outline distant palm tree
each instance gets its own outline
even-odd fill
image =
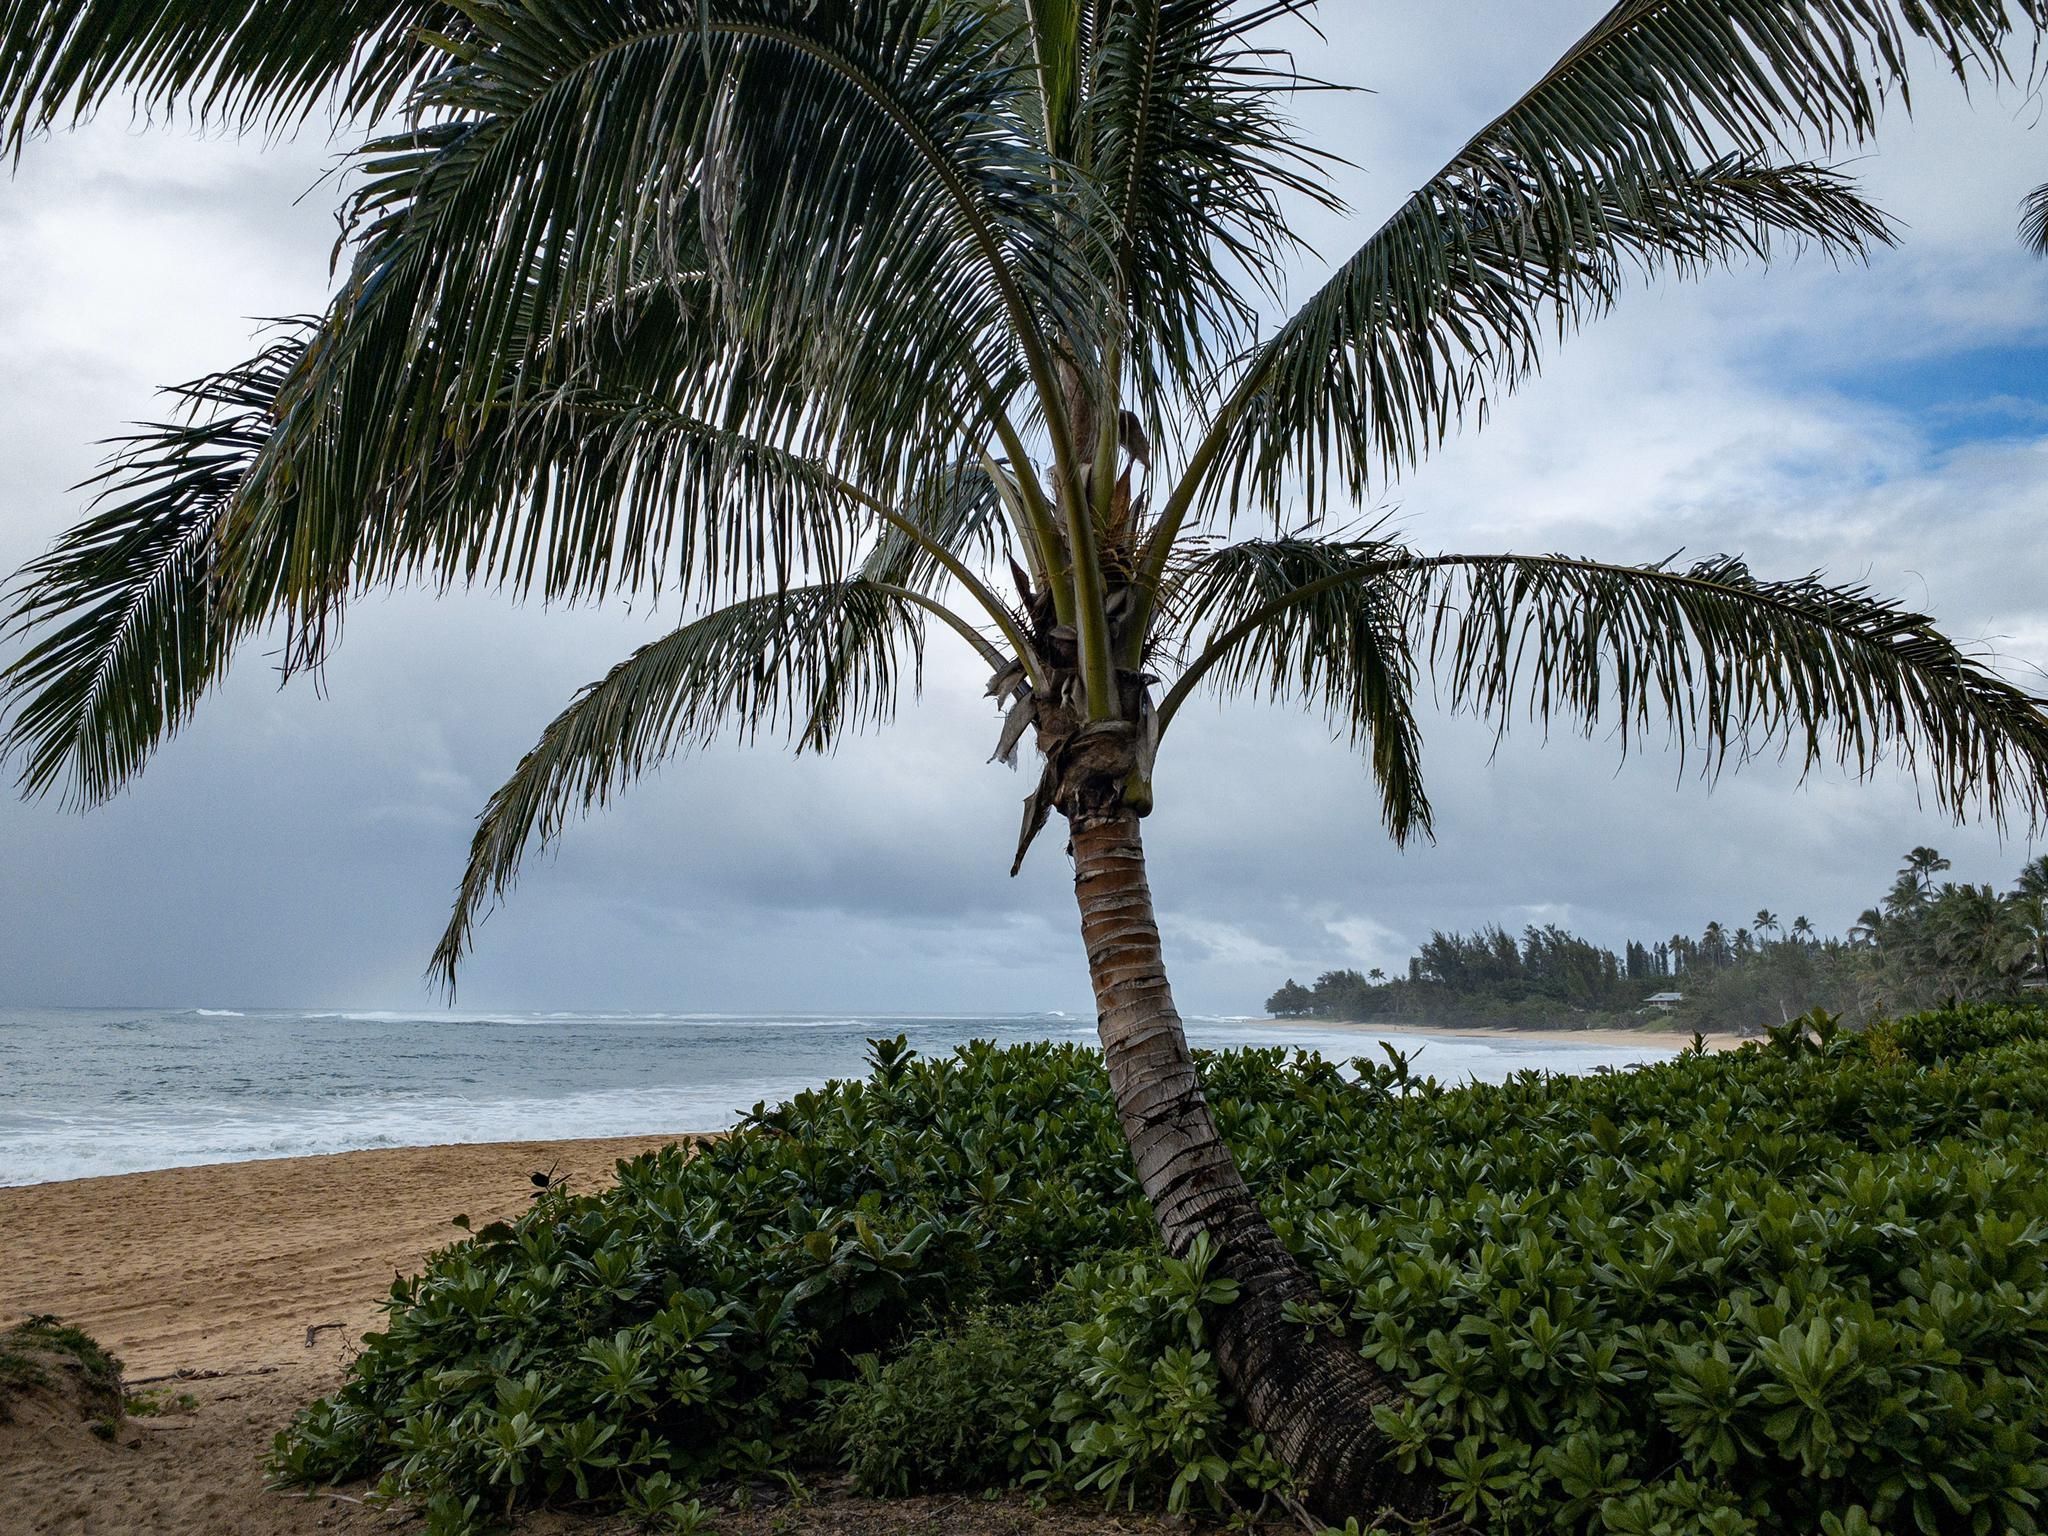
[[[1998,992],[2008,985],[2007,978],[2032,958],[2031,936],[2020,931],[2012,905],[1987,885],[1945,883],[1928,905],[1926,942],[1943,975],[1943,987],[1948,995],[1969,999]]]
[[[2037,857],[2024,866],[2016,882],[2016,892],[2022,896],[2048,898],[2048,854]]]
[[[1381,968],[1375,967],[1368,972],[1368,980],[1376,984],[1380,984],[1386,981],[1386,974]]]
[[[187,719],[243,641],[281,622],[288,672],[324,657],[355,594],[402,583],[477,584],[565,603],[681,594],[686,619],[576,696],[486,806],[435,968],[447,980],[526,853],[665,758],[724,729],[820,749],[888,717],[918,681],[928,633],[969,646],[1005,714],[997,756],[1037,752],[1015,861],[1054,814],[1065,824],[1108,1071],[1139,1180],[1175,1253],[1208,1235],[1241,1298],[1219,1316],[1213,1347],[1248,1416],[1325,1514],[1423,1507],[1424,1484],[1397,1472],[1372,1411],[1398,1391],[1351,1346],[1296,1318],[1319,1292],[1274,1236],[1212,1119],[1168,986],[1140,836],[1160,745],[1195,692],[1294,698],[1330,714],[1365,755],[1392,835],[1428,834],[1416,701],[1431,673],[1452,706],[1490,717],[1620,721],[1625,747],[1663,718],[1710,768],[1782,742],[1808,763],[1917,757],[1944,808],[2039,811],[2048,792],[2048,722],[2037,701],[1865,587],[1760,579],[1736,558],[1643,567],[1541,554],[1427,553],[1341,519],[1533,371],[1553,335],[1606,312],[1633,271],[1684,275],[1802,245],[1851,259],[1892,234],[1840,173],[1784,152],[1802,141],[1829,155],[1866,140],[1920,33],[1942,68],[2005,74],[2001,50],[2048,27],[2048,0],[1625,0],[1361,242],[1277,327],[1264,322],[1303,246],[1289,213],[1335,210],[1324,157],[1286,121],[1301,0],[270,0],[11,0],[0,12],[0,149],[121,99],[150,114],[277,130],[330,102],[369,139],[349,162],[344,280],[329,309],[238,366],[182,390],[186,414],[128,439],[90,516],[23,574],[12,615],[29,642],[6,676],[25,789],[106,799]],[[895,810],[907,843],[926,833],[913,800]]]
[[[2006,899],[2018,971],[2038,981],[2048,981],[2048,895],[2020,891]]]
[[[1767,909],[1760,909],[1753,920],[1756,930],[1767,937],[1774,935],[1781,930],[1781,924],[1777,915]]]
[[[1809,943],[1813,941],[1815,934],[1814,926],[1806,916],[1795,916],[1791,929],[1793,937],[1801,942]]]
[[[1932,894],[1934,875],[1952,868],[1951,861],[1939,854],[1937,850],[1920,845],[1909,852],[1901,875],[1911,879],[1923,898]]]

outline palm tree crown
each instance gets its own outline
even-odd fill
[[[1245,1295],[1216,1348],[1276,1448],[1340,1517],[1394,1496],[1358,1450],[1379,1387],[1284,1318],[1305,1295],[1214,1132],[1165,985],[1137,836],[1161,743],[1196,690],[1301,700],[1328,713],[1369,761],[1382,817],[1396,838],[1429,831],[1416,701],[1428,678],[1466,711],[1617,730],[1625,749],[1660,729],[1711,772],[1770,746],[1862,773],[1895,756],[1916,766],[1943,807],[2037,816],[2048,803],[2048,718],[2036,699],[1866,587],[1757,576],[1734,557],[1642,567],[1546,554],[1435,553],[1341,525],[1347,508],[1513,390],[1557,335],[1602,314],[1635,274],[1692,273],[1801,246],[1853,260],[1893,231],[1821,155],[1864,142],[1913,63],[2000,79],[2005,48],[2048,27],[2048,0],[1623,0],[1275,324],[1265,323],[1297,248],[1284,200],[1336,202],[1284,109],[1306,80],[1282,46],[1309,0],[360,0],[288,7],[245,0],[12,0],[0,9],[0,141],[9,149],[115,99],[246,128],[284,129],[330,101],[368,136],[348,162],[344,279],[326,311],[284,329],[255,358],[178,390],[183,412],[122,442],[91,514],[17,581],[11,619],[28,643],[4,677],[24,789],[105,799],[184,721],[250,635],[281,623],[291,667],[320,661],[354,595],[393,584],[480,585],[572,603],[670,594],[684,620],[574,698],[485,808],[436,967],[451,982],[477,917],[509,887],[524,854],[659,760],[724,730],[782,734],[802,751],[890,717],[933,632],[974,649],[1005,717],[996,754],[1038,753],[1016,858],[1055,813],[1068,823],[1108,1063],[1139,1171],[1172,1247],[1213,1231]]]
[[[2013,20],[2001,6],[1623,4],[1387,221],[1282,325],[1262,328],[1253,299],[1294,249],[1279,197],[1328,193],[1279,110],[1297,78],[1265,38],[1298,4],[881,3],[856,7],[761,0],[462,5],[367,0],[272,24],[269,9],[170,4],[152,14],[55,0],[8,9],[0,93],[12,141],[122,91],[254,126],[291,122],[331,94],[360,119],[404,117],[354,157],[349,275],[333,305],[238,367],[178,391],[190,414],[125,442],[96,514],[24,574],[14,615],[38,640],[7,675],[25,787],[103,799],[180,723],[251,631],[282,618],[293,666],[319,660],[352,593],[391,582],[483,583],[568,601],[678,589],[707,611],[623,664],[560,718],[488,811],[443,965],[526,847],[663,755],[725,727],[781,729],[806,748],[886,716],[932,622],[988,657],[1012,750],[1033,726],[1056,759],[1089,728],[1124,727],[1128,795],[1146,804],[1152,750],[1194,688],[1303,697],[1332,713],[1368,753],[1396,837],[1429,828],[1412,703],[1418,663],[1433,665],[1455,703],[1505,719],[1520,703],[1588,725],[1609,709],[1629,741],[1657,714],[1712,767],[1775,736],[1862,769],[1893,741],[1918,756],[1944,800],[2038,809],[2048,741],[2036,703],[1942,640],[1925,620],[1856,587],[1757,579],[1737,560],[1645,569],[1543,556],[1424,555],[1387,539],[1322,533],[1320,510],[1412,462],[1535,365],[1544,328],[1607,308],[1630,269],[1683,271],[1797,242],[1852,256],[1890,232],[1840,175],[1776,155],[1785,142],[1860,139],[1919,31],[1949,63],[1992,58]],[[1218,545],[1216,531],[1262,517],[1292,532]],[[1037,809],[1064,808],[1061,774],[1049,766]],[[1868,43],[1845,65],[1837,35]]]

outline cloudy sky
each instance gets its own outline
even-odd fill
[[[1902,247],[1850,272],[1813,260],[1634,291],[1617,313],[1555,354],[1544,376],[1376,505],[1426,547],[1557,551],[1630,559],[1739,550],[1764,574],[1827,569],[1903,596],[2025,673],[2048,660],[2048,590],[2038,534],[2048,493],[2048,268],[2015,246],[2017,203],[2048,171],[2040,100],[1951,89],[1927,71],[1914,120],[1897,113],[1855,171],[1906,230]],[[403,595],[358,608],[323,689],[278,686],[260,647],[128,795],[84,818],[47,803],[0,802],[0,1003],[414,1008],[477,808],[568,694],[650,633],[659,614],[545,612],[488,598]],[[1654,753],[1621,764],[1610,740],[1515,738],[1496,755],[1483,728],[1433,717],[1427,736],[1438,840],[1399,852],[1384,840],[1363,769],[1314,717],[1212,705],[1182,715],[1147,832],[1172,969],[1189,1012],[1251,1012],[1280,980],[1343,965],[1396,967],[1430,928],[1556,920],[1608,943],[1744,921],[1762,905],[1838,932],[1883,889],[1904,848],[1930,842],[1954,857],[1957,877],[2005,883],[2030,850],[2024,838],[1937,818],[1902,777],[1808,782],[1767,763],[1707,789]],[[821,761],[729,747],[674,763],[529,871],[511,904],[486,924],[462,991],[465,1008],[876,1011],[1083,1009],[1088,999],[1065,861],[1049,836],[1017,881],[1005,876],[1025,779],[984,763],[995,729],[974,668],[934,642],[926,692],[889,731]],[[334,235],[322,135],[268,148],[109,120],[32,146],[0,193],[0,568],[34,557],[77,512],[98,439],[151,409],[151,388],[243,357],[257,318],[318,307]],[[1372,92],[1313,100],[1302,114],[1310,135],[1357,162],[1342,178],[1355,222],[1317,219],[1310,233],[1335,259],[1522,88],[1603,8],[1586,0],[1406,0],[1324,8],[1329,44],[1304,48],[1305,67]]]

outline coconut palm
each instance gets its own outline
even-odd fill
[[[1853,260],[1891,231],[1842,175],[1802,158],[1863,143],[1909,66],[1994,76],[2048,24],[2048,0],[1624,0],[1272,325],[1285,271],[1304,254],[1284,216],[1290,198],[1334,208],[1322,157],[1285,120],[1306,0],[362,0],[299,7],[231,0],[7,0],[0,8],[0,141],[9,151],[108,102],[274,131],[331,105],[368,137],[348,164],[342,282],[331,304],[244,363],[182,389],[183,413],[124,442],[89,517],[22,575],[12,612],[28,643],[6,676],[24,789],[105,799],[187,718],[243,640],[281,624],[288,669],[317,664],[355,594],[396,584],[476,585],[570,603],[679,594],[685,620],[576,696],[484,809],[435,969],[451,983],[477,919],[510,885],[525,854],[660,760],[727,729],[818,749],[890,717],[934,634],[979,656],[1003,715],[997,756],[1036,752],[1016,861],[1054,815],[1064,822],[1108,1069],[1139,1179],[1175,1252],[1208,1234],[1240,1296],[1219,1321],[1215,1350],[1248,1415],[1324,1512],[1422,1507],[1428,1496],[1389,1462],[1371,1410],[1397,1392],[1350,1347],[1293,1319],[1316,1290],[1268,1227],[1209,1114],[1168,986],[1140,836],[1159,752],[1194,695],[1291,698],[1327,712],[1365,756],[1392,836],[1429,833],[1415,698],[1431,675],[1451,705],[1489,718],[1618,724],[1624,746],[1663,729],[1711,771],[1771,746],[1864,772],[1904,754],[1949,811],[2038,814],[2048,793],[2048,723],[2038,702],[1866,587],[1757,576],[1735,557],[1647,567],[1549,554],[1428,552],[1344,521],[1363,497],[1498,404],[1564,333],[1608,310],[1635,273],[1687,275],[1804,246]]]
[[[1753,926],[1758,933],[1768,938],[1776,935],[1783,928],[1778,915],[1766,908],[1760,909],[1753,920]]]
[[[1970,1000],[2003,992],[2010,975],[2022,969],[2034,953],[2028,936],[2021,931],[2010,899],[1997,894],[1989,885],[1944,883],[1928,903],[1923,944],[1944,995]]]
[[[1815,936],[1815,929],[1810,920],[1803,914],[1795,917],[1791,926],[1791,932],[1794,939],[1802,943],[1813,943]]]
[[[1934,895],[1934,875],[1949,870],[1953,863],[1934,849],[1923,845],[1908,851],[1905,864],[1899,873],[1902,882],[1909,882],[1916,888],[1922,901]]]
[[[2011,928],[2011,943],[2008,954],[2012,971],[2038,983],[2048,982],[2048,896],[2031,892],[2016,892],[2006,898]]]

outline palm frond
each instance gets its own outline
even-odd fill
[[[186,413],[118,440],[94,513],[18,576],[8,594],[6,626],[32,643],[0,679],[10,717],[0,756],[20,754],[24,790],[46,793],[68,774],[76,798],[92,804],[113,794],[182,723],[242,639],[281,619],[287,626],[284,671],[318,665],[336,639],[350,597],[374,587],[480,585],[572,602],[616,592],[687,591],[707,599],[788,586],[808,569],[833,573],[852,564],[864,542],[888,555],[879,569],[902,585],[937,589],[935,562],[912,538],[882,529],[855,489],[792,453],[676,411],[657,399],[557,388],[488,414],[468,441],[446,443],[395,481],[366,480],[357,505],[317,517],[292,460],[278,455],[279,424],[305,408],[324,333],[316,321],[300,321],[243,366],[174,391]],[[953,539],[970,552],[990,539],[986,486],[942,480],[915,525],[926,540]],[[637,338],[605,326],[617,377],[634,380]],[[640,314],[675,337],[673,308],[664,302]]]
[[[1908,62],[1916,37],[1954,74],[2004,77],[2002,50],[2019,30],[2048,28],[2048,0],[1622,0],[1524,96],[1476,136],[1380,229],[1252,360],[1224,441],[1211,443],[1227,484],[1273,502],[1293,474],[1317,497],[1336,487],[1357,495],[1372,469],[1397,472],[1493,392],[1510,388],[1532,368],[1543,323],[1582,321],[1611,302],[1618,273],[1630,265],[1691,271],[1765,248],[1773,234],[1816,242],[1835,254],[1853,254],[1882,234],[1878,219],[1839,179],[1814,168],[1774,164],[1803,143],[1828,149],[1866,139],[1888,91],[1905,97]]]
[[[1624,567],[1558,557],[1497,556],[1419,561],[1410,588],[1429,615],[1432,661],[1454,704],[1506,723],[1518,707],[1533,721],[1571,720],[1590,733],[1608,710],[1625,751],[1660,715],[1678,752],[1697,751],[1708,774],[1777,746],[1811,768],[1828,761],[1865,776],[1892,755],[1927,781],[1943,809],[1960,816],[1979,797],[1995,818],[2014,807],[2033,820],[2048,806],[2048,715],[2042,704],[1940,634],[1929,619],[1858,585],[1833,586],[1817,575],[1771,582],[1754,577],[1740,559],[1719,556],[1684,570]]]
[[[1519,187],[1444,184],[1405,205],[1296,315],[1253,362],[1210,493],[1265,507],[1276,506],[1298,479],[1313,506],[1336,494],[1364,496],[1374,478],[1393,477],[1437,447],[1459,423],[1535,371],[1547,334],[1577,327],[1608,311],[1630,280],[1669,271],[1688,276],[1747,257],[1767,260],[1782,243],[1817,245],[1832,258],[1854,257],[1891,236],[1882,218],[1837,174],[1814,166],[1773,166],[1748,158],[1726,158],[1690,174],[1608,186],[1568,212],[1570,224],[1551,223],[1550,167],[1530,168]]]
[[[1045,277],[1044,262],[1009,263],[1008,234],[1037,216],[1036,152],[986,130],[1015,88],[1014,71],[985,41],[908,28],[905,2],[830,15],[807,30],[777,17],[805,6],[734,0],[701,16],[694,2],[624,8],[589,3],[478,19],[470,47],[423,86],[414,104],[434,120],[372,144],[354,207],[361,253],[265,469],[290,496],[250,498],[251,516],[293,516],[306,574],[362,565],[363,538],[387,535],[362,512],[403,492],[411,514],[451,461],[502,493],[514,458],[578,516],[572,550],[593,551],[606,495],[639,461],[609,444],[577,455],[583,470],[556,485],[590,401],[631,397],[617,373],[630,369],[634,441],[684,419],[872,490],[884,503],[915,498],[922,466],[980,446],[991,403],[1014,391],[1024,373],[1004,284]],[[550,459],[501,427],[507,412],[526,428],[552,421],[565,451]],[[389,521],[393,548],[420,546],[418,517]],[[645,325],[635,297],[651,291],[671,302]],[[1001,235],[991,255],[961,221]],[[575,560],[571,586],[604,563]],[[460,495],[445,505],[467,515],[478,498]],[[724,41],[708,51],[699,21]]]
[[[1309,83],[1256,39],[1260,28],[1301,5],[1247,7],[1242,0],[1126,0],[1103,7],[1089,46],[1086,87],[1075,150],[1101,188],[1116,222],[1113,284],[1137,334],[1127,356],[1142,398],[1156,415],[1164,402],[1245,345],[1256,331],[1258,293],[1277,298],[1281,259],[1300,248],[1283,204],[1290,197],[1333,208],[1339,205],[1320,175],[1327,161],[1303,146],[1297,127],[1277,109],[1284,93]]]
[[[1372,724],[1375,711],[1406,710],[1412,669],[1426,664],[1452,708],[1490,719],[1504,734],[1519,716],[1542,729],[1565,722],[1588,735],[1609,724],[1625,755],[1661,728],[1671,749],[1697,757],[1707,778],[1767,753],[1790,754],[1806,771],[1829,762],[1864,777],[1892,759],[1914,775],[1957,818],[1979,805],[1994,819],[2048,820],[2048,699],[2026,692],[1936,630],[1931,620],[1860,586],[1832,586],[1816,574],[1776,583],[1759,581],[1740,558],[1717,557],[1683,570],[1546,555],[1420,555],[1389,543],[1287,540],[1246,542],[1200,556],[1181,572],[1168,618],[1201,646],[1159,706],[1162,730],[1202,683],[1233,692],[1253,683],[1277,697],[1283,684],[1335,704],[1360,700],[1354,719]],[[1371,649],[1354,679],[1333,675],[1356,628],[1370,631]],[[1428,818],[1414,749],[1402,764],[1423,830]]]
[[[1422,784],[1421,733],[1413,708],[1416,665],[1409,632],[1409,595],[1397,585],[1382,587],[1372,578],[1401,554],[1397,546],[1367,541],[1295,539],[1243,541],[1200,555],[1180,571],[1164,618],[1171,634],[1197,654],[1159,706],[1162,735],[1195,686],[1204,683],[1223,697],[1248,696],[1309,702],[1348,732],[1352,745],[1365,751],[1380,795],[1382,818],[1397,842],[1431,832],[1432,810]]]
[[[906,526],[892,524],[885,526],[861,565],[861,574],[868,579],[929,593],[941,589],[948,574],[933,552],[936,546],[986,567],[1010,553],[1011,536],[1001,495],[991,475],[981,466],[960,465],[932,477],[898,512]]]
[[[2000,822],[2011,813],[2037,823],[2048,809],[2048,707],[1940,634],[1931,620],[1859,585],[1833,586],[1817,575],[1774,581],[1757,579],[1739,559],[1721,556],[1681,570],[1624,567],[1558,557],[1500,556],[1419,561],[1408,581],[1419,614],[1428,614],[1432,663],[1453,704],[1506,724],[1518,708],[1536,723],[1570,719],[1590,734],[1608,712],[1625,751],[1661,715],[1671,744],[1682,754],[1696,750],[1708,775],[1775,748],[1811,769],[1829,760],[1861,777],[1893,758],[1928,786],[1941,809],[1960,817],[1977,803]]]
[[[1086,61],[1092,7],[1081,0],[1016,0],[1015,8],[1022,12],[1022,31],[1028,39],[1039,104],[1038,120],[1047,149],[1057,156],[1070,159]]]
[[[155,746],[184,721],[224,668],[235,643],[260,625],[263,615],[246,614],[224,624],[216,600],[222,527],[249,470],[270,436],[273,407],[304,359],[301,341],[292,333],[238,369],[173,390],[185,413],[116,441],[117,454],[92,484],[102,488],[92,513],[43,557],[22,568],[8,589],[5,633],[32,641],[0,676],[0,700],[9,705],[0,758],[20,757],[22,792],[47,795],[69,776],[71,798],[85,806],[106,800],[137,772]]]
[[[1387,543],[1248,542],[1202,556],[1179,582],[1173,613],[1183,631],[1206,630],[1206,641],[1160,707],[1164,727],[1195,687],[1214,676],[1228,689],[1261,672],[1306,622],[1341,632],[1345,604],[1360,610],[1349,622],[1405,635],[1400,655],[1428,666],[1451,707],[1492,720],[1503,733],[1520,717],[1544,729],[1565,722],[1590,736],[1607,723],[1625,753],[1646,742],[1657,724],[1679,756],[1695,755],[1706,777],[1775,750],[1810,770],[1829,761],[1861,777],[1894,760],[1929,788],[1941,809],[1960,818],[1979,803],[1995,820],[2048,818],[2048,700],[2029,694],[1939,633],[1930,619],[1857,585],[1831,585],[1818,575],[1775,581],[1758,580],[1737,558],[1719,557],[1684,568],[1626,566],[1560,556],[1420,555]]]
[[[110,101],[127,98],[138,112],[166,116],[185,108],[202,120],[239,128],[283,129],[331,101],[346,115],[371,120],[393,106],[440,54],[426,36],[460,34],[465,7],[442,0],[324,0],[317,4],[279,4],[256,0],[0,0],[0,151],[18,154],[27,136],[81,119]]]
[[[2039,254],[2048,255],[2048,185],[2044,185],[2028,195],[2022,206],[2021,237],[2028,247]]]
[[[913,692],[921,681],[923,632],[919,606],[882,584],[859,578],[765,595],[720,609],[646,645],[576,697],[550,725],[483,810],[452,915],[431,967],[450,991],[476,922],[508,891],[529,848],[554,843],[570,816],[604,807],[624,786],[676,753],[730,731],[749,741],[764,733],[791,737],[800,749],[826,750],[846,732],[890,720],[908,667]]]

